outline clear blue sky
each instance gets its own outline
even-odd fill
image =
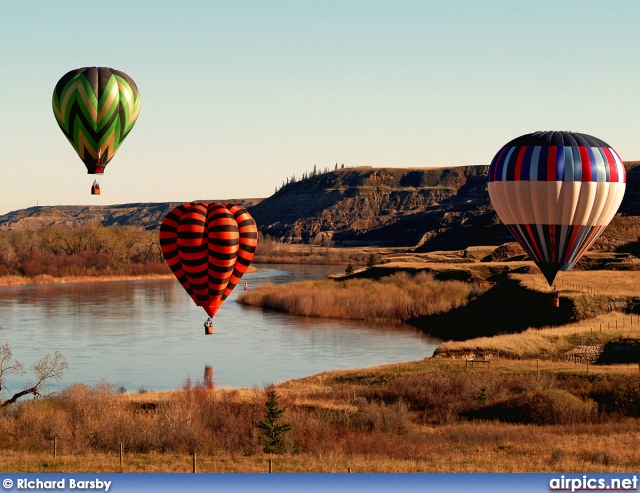
[[[640,89],[639,36],[640,3],[634,0],[442,1],[311,0],[213,1],[6,1],[0,6],[0,214],[34,205],[103,204],[267,197],[289,176],[338,163],[350,166],[434,167],[489,163],[496,151],[512,137],[538,130],[571,130],[590,134],[609,142],[625,160],[640,160]],[[56,82],[68,70],[85,66],[107,66],[127,72],[137,83],[143,100],[138,122],[102,176],[102,196],[89,196],[92,178],[58,128],[51,109],[51,95]]]

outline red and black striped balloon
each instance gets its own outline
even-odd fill
[[[203,307],[209,316],[213,317],[223,302],[238,283],[252,261],[257,247],[258,237],[256,223],[247,211],[238,206],[229,204],[193,202],[181,205],[170,211],[161,223],[160,232],[160,244],[165,260],[178,280],[197,305]]]

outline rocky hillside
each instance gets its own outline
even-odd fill
[[[91,221],[96,221],[105,226],[142,226],[146,229],[153,230],[158,228],[162,220],[170,210],[181,203],[175,202],[165,202],[163,203],[136,203],[106,206],[59,206],[33,207],[8,213],[0,216],[0,228],[25,229],[36,229],[55,224],[60,224],[70,226],[76,226]],[[246,199],[232,201],[248,207],[260,201],[260,199]]]
[[[487,189],[487,166],[465,166],[453,168],[420,169],[412,168],[350,168],[337,170],[287,185],[271,197],[250,208],[263,233],[285,242],[332,242],[337,246],[365,245],[414,247],[419,252],[438,250],[463,249],[470,246],[503,244],[514,239],[499,220],[489,200]],[[593,248],[607,250],[618,250],[640,255],[640,162],[626,163],[628,175],[627,192],[619,213]]]
[[[513,240],[509,232],[500,222],[490,203],[487,190],[487,166],[464,166],[451,168],[345,168],[319,174],[286,185],[269,198],[232,200],[245,206],[254,217],[262,233],[286,243],[302,243],[333,244],[337,246],[391,246],[413,248],[417,251],[463,249],[470,246],[502,244]],[[148,229],[156,229],[164,216],[176,203],[141,204],[107,206],[78,206],[34,207],[0,216],[0,228],[15,228],[32,229],[56,223],[75,225],[94,219],[105,225],[141,225]],[[613,250],[640,255],[640,162],[629,162],[627,166],[627,192],[619,212],[593,249]]]
[[[425,249],[458,248],[450,244],[452,234],[456,236],[455,243],[479,244],[494,243],[496,237],[505,234],[490,204],[486,186],[487,166],[466,166],[464,167],[427,169],[405,168],[347,168],[333,171],[287,185],[273,195],[250,209],[263,233],[286,242],[323,243],[331,241],[338,246],[364,245],[420,247]]]

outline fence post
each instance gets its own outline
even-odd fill
[[[539,372],[539,360],[536,360],[536,370],[538,374]]]
[[[120,467],[122,471],[123,469],[123,444],[124,443],[120,442]]]
[[[269,473],[272,473],[273,471],[273,459],[271,458],[269,458]]]
[[[351,473],[352,472],[351,467],[348,467],[348,471],[346,472]]]
[[[57,436],[54,436],[53,443],[53,456],[54,460],[56,460],[57,454]]]
[[[192,472],[195,473],[197,472],[196,465],[196,453],[195,450],[192,454]]]

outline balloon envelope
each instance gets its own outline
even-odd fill
[[[181,205],[170,211],[161,223],[160,232],[160,244],[165,259],[178,280],[197,305],[203,307],[209,316],[213,317],[221,305],[238,283],[249,266],[254,256],[258,239],[256,223],[247,211],[237,206],[227,204],[194,202]]]
[[[61,129],[86,167],[89,174],[102,174],[105,167],[111,160],[135,124],[140,108],[140,96],[135,82],[124,72],[104,67],[85,67],[70,71],[59,80],[55,87],[52,99],[53,112]]]
[[[604,230],[617,211],[623,198],[626,185],[626,175],[622,161],[614,149],[601,140],[585,134],[555,131],[526,134],[511,141],[500,149],[490,165],[488,189],[491,201],[499,217],[538,266],[551,285],[558,271],[571,269]]]

